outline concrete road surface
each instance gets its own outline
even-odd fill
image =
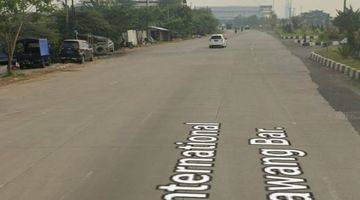
[[[250,31],[229,36],[228,49],[209,49],[207,38],[162,45],[138,50],[126,56],[101,61],[81,70],[52,74],[43,78],[0,88],[0,200],[141,200],[176,199],[247,200],[278,199],[360,200],[360,136],[340,112],[336,112],[320,94],[301,60],[294,56],[278,41],[271,36],[257,31]]]

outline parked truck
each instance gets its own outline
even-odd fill
[[[15,54],[16,59],[19,64],[21,69],[25,68],[26,67],[32,67],[37,66],[42,67],[49,66],[51,63],[50,52],[50,48],[49,43],[47,39],[25,38],[24,39],[18,40],[17,43],[16,47]]]

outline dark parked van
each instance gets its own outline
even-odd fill
[[[15,56],[21,68],[37,66],[43,67],[47,66],[51,64],[50,52],[49,49],[50,49],[49,44],[47,39],[36,39],[28,38],[26,39],[22,39],[17,41],[17,43],[15,52]]]
[[[94,57],[94,53],[88,42],[84,40],[76,40],[70,39],[72,40],[64,40],[61,46],[60,55],[60,59],[62,62],[71,61],[75,61],[79,63],[83,63],[88,60],[92,61]]]

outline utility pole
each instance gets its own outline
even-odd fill
[[[75,34],[76,30],[75,32],[76,18],[76,13],[75,9],[74,0],[71,0],[71,33],[75,35],[75,39],[77,36],[76,32]]]
[[[150,37],[149,21],[149,12],[150,0],[146,0],[146,27],[145,31],[146,29],[147,40],[150,41],[149,39]]]
[[[285,17],[291,19],[292,15],[292,0],[286,0],[285,3]]]
[[[275,12],[275,0],[273,0],[273,4],[272,5],[274,14]]]
[[[69,33],[69,11],[68,4],[68,0],[65,0],[64,6],[65,14],[65,33],[66,35],[64,36],[68,37]]]
[[[347,8],[347,0],[344,0],[344,6],[343,11],[345,12]]]

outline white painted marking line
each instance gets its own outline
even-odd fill
[[[162,199],[167,200],[171,200],[181,198],[198,198],[205,199],[209,198],[209,193],[207,192],[210,188],[210,183],[211,183],[214,164],[216,155],[217,143],[219,139],[220,125],[219,123],[186,123],[187,125],[191,125],[192,129],[190,132],[190,137],[188,137],[186,142],[176,142],[177,148],[183,150],[180,155],[184,158],[179,159],[174,171],[175,173],[170,179],[172,183],[165,185],[160,185],[156,188],[168,192],[162,196]]]
[[[304,174],[300,164],[298,162],[298,157],[304,157],[308,154],[301,150],[283,148],[291,146],[291,142],[285,138],[287,138],[287,134],[284,128],[280,127],[276,127],[275,129],[256,129],[258,138],[250,139],[248,144],[253,145],[270,146],[273,148],[260,148],[259,151],[262,157],[261,161],[263,169],[266,186],[266,191],[270,192],[267,196],[268,200],[298,199],[305,200],[314,200],[313,194],[310,190],[310,186],[306,185],[307,180],[300,177],[298,177]]]

